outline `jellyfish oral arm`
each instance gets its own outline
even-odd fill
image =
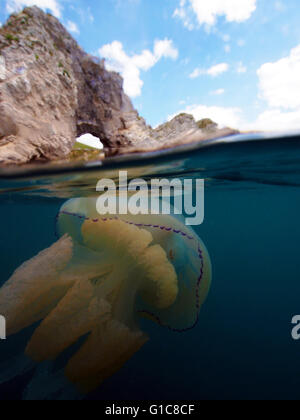
[[[12,276],[0,290],[0,304],[1,314],[7,319],[7,335],[14,334],[40,320],[49,314],[66,292],[72,284],[72,281],[68,282],[61,278],[61,274],[71,259],[73,251],[73,244],[71,238],[66,235],[49,248],[43,251],[37,256],[26,262],[18,269],[14,272]]]

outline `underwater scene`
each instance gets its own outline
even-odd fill
[[[270,136],[257,134],[240,136],[164,152],[109,158],[99,164],[29,167],[0,170],[0,208],[2,224],[0,240],[1,269],[0,286],[0,400],[192,400],[299,399],[299,369],[300,275],[299,241],[300,235],[299,211],[300,205],[300,138],[297,134]],[[152,213],[147,214],[111,213],[106,215],[99,213],[99,181],[107,179],[116,181],[118,199],[122,202],[122,187],[118,184],[120,171],[128,173],[128,180],[141,179],[148,185],[155,179],[193,181],[183,193],[183,202],[190,202],[196,213],[203,206],[204,218],[195,223],[186,223],[190,214],[185,206],[181,216],[175,206],[181,203],[170,189],[170,214]],[[196,192],[197,180],[204,180],[204,191],[201,201]]]

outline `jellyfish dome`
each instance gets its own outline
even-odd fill
[[[96,197],[69,200],[60,210],[57,219],[58,242],[19,268],[0,291],[0,312],[7,318],[7,334],[13,334],[41,320],[26,348],[26,354],[36,362],[54,360],[82,337],[86,337],[83,344],[67,363],[65,370],[66,377],[84,393],[94,389],[115,372],[146,343],[148,337],[139,327],[139,317],[146,317],[167,328],[181,333],[197,325],[200,309],[208,293],[211,279],[211,264],[207,250],[198,236],[178,219],[172,216],[152,215],[118,215],[100,216],[96,207]]]
[[[150,316],[160,324],[168,328],[179,332],[189,330],[197,324],[200,310],[208,294],[211,282],[211,264],[208,252],[203,242],[193,230],[185,225],[179,216],[143,214],[137,215],[118,215],[100,216],[97,210],[96,198],[81,198],[68,201],[61,209],[58,219],[58,236],[68,234],[80,244],[84,244],[84,226],[88,223],[96,231],[106,224],[118,230],[117,226],[125,224],[151,234],[152,244],[159,245],[161,250],[165,252],[168,260],[174,268],[176,273],[178,290],[174,303],[167,308],[159,308],[154,305],[154,301],[143,299],[137,299],[135,308],[140,315]],[[157,270],[157,281],[162,278],[162,273]],[[113,237],[112,230],[109,237]],[[103,241],[101,246],[105,246]]]

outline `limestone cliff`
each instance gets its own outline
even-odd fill
[[[62,159],[70,153],[76,138],[82,134],[90,133],[100,138],[106,149],[107,154],[124,153],[155,150],[230,133],[232,131],[218,132],[215,128],[209,131],[198,125],[191,116],[180,116],[168,123],[154,130],[145,123],[144,119],[140,117],[123,90],[123,79],[116,73],[106,71],[104,62],[85,53],[57,19],[36,7],[32,7],[10,17],[6,23],[0,30],[0,164],[26,163],[37,160],[45,160]]]
[[[211,120],[206,118],[197,122],[192,115],[183,113],[176,116],[170,121],[161,125],[155,129],[151,130],[150,136],[143,140],[142,139],[129,146],[123,146],[118,152],[119,154],[143,152],[148,152],[181,146],[187,144],[218,138],[225,137],[239,133],[239,131],[229,128],[230,127],[219,128],[217,124]]]
[[[149,129],[134,109],[129,98],[123,92],[123,80],[118,74],[106,71],[103,62],[87,54],[82,50],[57,19],[35,7],[25,9],[21,14],[12,15],[0,31],[0,163],[22,163],[36,160],[62,158],[70,152],[77,136],[88,132],[100,138],[106,147],[117,149],[122,145],[129,146],[132,142],[132,130],[137,141],[142,140],[148,135]]]

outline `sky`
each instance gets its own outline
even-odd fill
[[[25,6],[36,5],[56,16],[69,30],[81,46],[89,53],[106,59],[107,68],[121,73],[124,79],[124,89],[141,115],[154,127],[168,120],[180,112],[192,113],[196,119],[211,118],[221,126],[229,126],[243,130],[287,130],[300,129],[300,15],[299,0],[0,0],[0,22],[4,22],[9,14]]]

